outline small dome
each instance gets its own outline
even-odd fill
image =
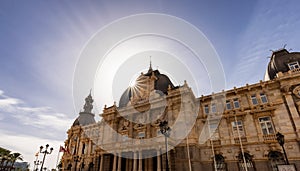
[[[293,69],[293,66],[296,67],[299,67],[300,59],[300,53],[298,52],[289,52],[285,49],[280,49],[280,50],[273,52],[269,63],[265,74],[265,80],[271,80],[275,78],[277,74],[277,73],[281,72],[283,73]],[[292,66],[290,65],[294,65]],[[299,66],[296,66],[297,65]]]
[[[80,124],[79,123],[79,119],[78,118],[80,117],[77,117],[73,123],[72,127],[73,126],[79,126]]]
[[[155,92],[161,95],[167,95],[168,87],[174,88],[174,86],[169,77],[165,75],[160,73],[158,70],[154,70],[154,71],[150,68],[146,74],[143,74],[137,78],[136,83],[137,84],[136,87],[145,87],[145,81],[141,79],[145,78],[149,78],[153,75],[157,78],[154,83],[154,89],[156,90]],[[123,107],[127,105],[133,95],[133,91],[131,87],[128,87],[124,92],[121,97],[119,103],[119,107]]]
[[[82,126],[95,123],[94,115],[95,116],[91,111],[93,109],[93,105],[92,104],[94,100],[93,99],[91,95],[91,91],[90,94],[85,98],[85,102],[84,107],[83,106],[84,111],[79,113],[79,116],[74,120],[76,121],[74,121],[72,126]]]
[[[80,111],[79,115],[73,123],[73,126],[77,126],[78,125],[83,126],[91,124],[96,123],[94,118],[94,114],[93,113],[81,112]]]

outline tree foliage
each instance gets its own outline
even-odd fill
[[[4,148],[0,147],[0,170],[5,170],[9,171],[13,169],[14,167],[15,162],[19,160],[22,161],[23,161],[23,158],[21,154],[16,152],[17,153],[12,153],[11,151]]]

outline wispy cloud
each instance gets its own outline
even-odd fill
[[[38,107],[33,107],[29,105],[25,102],[23,100],[5,95],[4,91],[0,90],[0,142],[1,146],[9,149],[13,151],[20,152],[24,156],[24,160],[31,163],[33,166],[32,162],[34,159],[34,155],[37,151],[40,145],[44,145],[48,143],[55,148],[54,154],[57,152],[59,145],[63,145],[66,136],[65,132],[71,125],[73,119],[68,118],[66,114],[54,111],[52,108],[46,106]],[[53,155],[56,157],[51,157],[49,164],[51,168],[55,168],[54,167],[56,160],[57,155]]]
[[[231,82],[235,82],[235,84],[240,84],[253,83],[259,80],[263,79],[264,73],[266,69],[267,64],[269,60],[267,57],[271,56],[271,50],[276,50],[282,48],[287,43],[287,49],[292,48],[291,45],[295,45],[300,43],[299,40],[300,36],[296,28],[300,27],[299,16],[297,12],[295,12],[299,10],[299,7],[288,3],[278,1],[270,2],[261,1],[257,6],[256,11],[253,13],[252,20],[249,22],[248,27],[240,37],[239,44],[237,48],[237,62],[236,66],[233,70],[231,79],[235,81],[228,81]],[[280,9],[286,9],[283,11]],[[282,11],[279,14],[278,11]]]
[[[0,89],[0,129],[13,132],[17,132],[21,134],[28,135],[32,136],[33,134],[38,137],[43,138],[49,138],[55,140],[59,140],[63,141],[65,136],[65,132],[71,125],[73,118],[69,118],[67,114],[57,112],[51,108],[46,106],[38,107],[33,107],[27,104],[23,101],[21,99],[10,97],[4,94],[5,93]]]

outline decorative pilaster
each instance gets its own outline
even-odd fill
[[[160,150],[157,150],[157,171],[161,171],[161,163]]]
[[[101,154],[100,167],[100,171],[103,171],[103,164],[104,156],[105,155]]]
[[[122,157],[120,156],[118,156],[118,167],[117,171],[121,171],[121,165]],[[119,153],[119,155],[120,155],[120,154]]]
[[[113,165],[113,171],[116,171],[117,167],[117,153],[114,154]]]
[[[142,151],[139,151],[139,166],[138,171],[142,171]]]
[[[133,165],[133,171],[137,171],[137,152],[134,151],[133,154],[134,152]]]

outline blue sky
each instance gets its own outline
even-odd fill
[[[76,111],[73,106],[72,87],[73,75],[80,52],[91,37],[104,26],[120,18],[141,13],[159,13],[171,15],[184,19],[202,31],[214,47],[218,54],[222,63],[226,77],[227,89],[242,86],[248,83],[255,83],[262,79],[272,50],[280,49],[286,44],[291,51],[300,51],[300,13],[300,4],[297,0],[285,1],[249,1],[243,0],[223,1],[219,0],[207,1],[143,1],[137,0],[123,1],[10,1],[2,0],[0,4],[0,113],[0,137],[6,137],[0,139],[0,146],[8,148],[22,153],[27,161],[32,164],[34,156],[40,145],[50,144],[57,150],[49,158],[49,166],[53,168],[55,161],[59,144],[63,144],[66,137],[66,131],[77,116]],[[82,105],[84,102],[84,97],[82,97]]]

